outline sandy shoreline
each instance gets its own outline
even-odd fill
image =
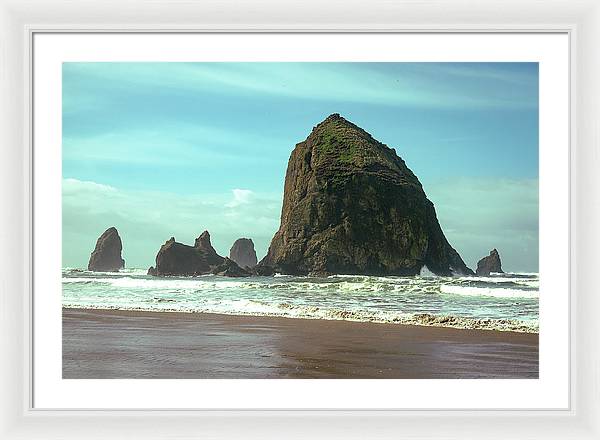
[[[315,378],[538,378],[539,338],[537,334],[373,323],[191,313],[74,309],[63,309],[63,378]]]

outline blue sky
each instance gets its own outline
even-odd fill
[[[206,228],[210,231],[216,251],[225,256],[234,240],[243,236],[253,238],[260,259],[279,225],[285,167],[294,144],[305,139],[314,125],[332,113],[338,113],[370,132],[375,138],[394,148],[420,179],[429,198],[435,203],[440,224],[449,240],[471,267],[494,246],[500,251],[506,270],[537,271],[538,263],[538,63],[64,63],[63,68],[63,266],[85,267],[96,238],[109,226],[117,226],[123,239],[126,264],[130,267],[150,267],[161,244],[171,236],[188,244]]]

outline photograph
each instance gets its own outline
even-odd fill
[[[62,62],[62,379],[539,379],[539,62],[78,62]]]

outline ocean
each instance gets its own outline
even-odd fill
[[[417,277],[386,277],[339,275],[321,278],[278,275],[271,277],[228,278],[210,275],[191,278],[179,277],[156,278],[146,275],[146,269],[125,269],[120,272],[91,272],[79,269],[65,268],[62,272],[63,293],[62,302],[64,308],[139,310],[266,316],[313,319],[342,320],[526,332],[535,333],[539,332],[539,276],[534,273],[515,273],[497,274],[487,277],[438,277],[425,271]]]

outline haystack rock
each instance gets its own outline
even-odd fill
[[[488,276],[492,273],[503,273],[501,266],[501,260],[498,251],[495,249],[493,249],[488,256],[481,259],[477,264],[476,274],[480,276]]]
[[[436,275],[473,274],[446,239],[438,222],[433,204],[428,199],[418,179],[394,150],[376,140],[367,132],[337,114],[333,114],[316,126],[306,140],[296,145],[290,156],[285,181],[283,204],[280,228],[273,238],[267,254],[257,267],[256,272],[270,268],[280,273],[301,275],[354,274],[377,275],[418,275],[424,265]]]
[[[88,270],[93,271],[114,272],[118,271],[124,267],[125,262],[122,258],[121,254],[122,250],[122,242],[117,230],[115,227],[109,227],[98,239],[94,250],[91,254],[88,265]]]
[[[212,273],[219,268],[228,277],[237,270],[233,267],[229,267],[220,268],[224,264],[226,259],[221,256],[219,256],[211,244],[209,231],[205,231],[195,240],[194,247],[177,242],[172,236],[160,249],[156,257],[156,267],[149,267],[148,274],[156,276],[194,276]],[[237,267],[240,271],[243,269]]]
[[[256,253],[252,239],[244,238],[238,238],[234,243],[230,250],[229,257],[232,260],[237,263],[240,267],[245,268],[243,267],[253,268],[257,263],[257,258]]]

